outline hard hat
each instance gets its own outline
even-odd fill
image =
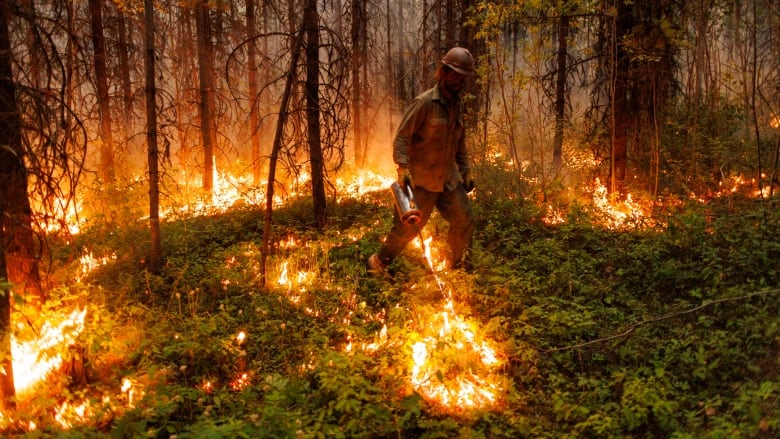
[[[454,47],[448,51],[442,59],[442,63],[457,72],[461,74],[469,76],[473,74],[473,69],[474,61],[472,55],[467,49],[460,47]]]

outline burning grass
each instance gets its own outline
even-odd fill
[[[713,235],[754,229],[714,226],[678,218],[670,232],[662,228],[656,236],[632,235],[630,224],[647,223],[647,210],[629,198],[620,206],[599,191],[592,192],[593,205],[606,214],[591,217],[598,231],[573,223],[559,229],[532,221],[517,223],[532,216],[510,201],[500,212],[485,211],[479,202],[480,222],[474,254],[475,274],[443,269],[446,228],[436,216],[425,231],[426,241],[411,244],[394,266],[395,279],[376,279],[366,274],[365,262],[389,228],[391,209],[384,179],[378,178],[377,189],[365,182],[345,183],[327,230],[309,230],[301,207],[287,202],[277,212],[266,286],[260,281],[258,220],[263,211],[244,201],[238,210],[234,199],[210,210],[180,212],[166,219],[164,231],[167,264],[159,277],[143,272],[137,230],[112,230],[113,248],[84,245],[95,236],[85,229],[75,240],[67,277],[77,297],[55,299],[57,314],[47,319],[51,328],[66,328],[56,347],[42,348],[43,323],[19,339],[21,343],[36,340],[40,351],[60,352],[61,360],[48,370],[50,387],[31,385],[38,403],[29,402],[21,391],[17,410],[4,412],[0,421],[7,432],[48,431],[120,431],[130,436],[193,436],[197,433],[261,436],[416,436],[433,433],[443,436],[557,436],[605,428],[616,437],[650,427],[651,421],[634,416],[646,409],[663,414],[673,427],[655,425],[667,434],[676,428],[700,433],[700,427],[685,425],[708,395],[727,395],[707,373],[715,369],[719,380],[753,379],[750,370],[728,353],[723,333],[680,322],[627,339],[618,352],[596,351],[542,358],[539,350],[596,338],[640,316],[657,314],[735,285],[740,275],[772,283],[766,261],[751,265],[747,257],[772,252],[768,237],[733,237],[725,241],[750,247],[749,255],[728,255],[740,264],[739,272],[712,259],[724,251],[704,252],[710,266],[695,265],[706,258],[693,255]],[[762,330],[760,316],[768,310],[757,307],[741,314],[732,308],[729,323],[751,343],[751,355],[764,355],[772,345],[749,334]],[[69,363],[70,346],[85,347],[87,383],[74,384],[61,365]],[[690,370],[687,363],[697,356],[685,349],[705,344],[729,366]],[[679,385],[660,376],[649,377],[659,386],[641,387],[648,370],[631,366],[655,363],[677,377],[698,376]],[[773,431],[772,409],[758,404],[759,422],[744,431]],[[735,398],[776,401],[777,397],[745,383]],[[607,427],[592,424],[585,412],[612,419]],[[674,398],[683,415],[665,412],[665,402]],[[694,275],[711,273],[717,264],[717,286]],[[709,418],[740,409],[721,403]],[[111,303],[111,313],[97,306]],[[771,372],[763,380],[777,383]]]

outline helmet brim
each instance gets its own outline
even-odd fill
[[[460,74],[467,76],[471,76],[475,73],[471,70],[466,70],[454,64],[442,61],[444,65],[455,71]]]

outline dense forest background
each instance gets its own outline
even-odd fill
[[[780,138],[780,2],[768,0],[734,1],[493,1],[453,0],[39,1],[4,1],[0,6],[0,288],[2,430],[17,433],[145,435],[342,436],[666,437],[670,435],[771,437],[778,432],[777,195]],[[478,72],[466,91],[468,143],[477,189],[472,196],[479,219],[474,273],[444,273],[415,249],[394,267],[395,280],[369,278],[363,265],[387,229],[392,209],[384,189],[394,174],[390,151],[395,125],[408,101],[431,84],[442,54],[458,44],[475,55]],[[18,344],[36,340],[58,321],[74,333],[71,341],[39,348],[36,358],[60,358],[49,391],[27,390]],[[435,379],[455,389],[463,372],[490,377],[479,385],[490,397],[452,400],[420,384]],[[467,342],[499,353],[496,370],[483,351],[465,355],[459,336],[425,334],[423,326],[461,321]],[[433,375],[400,367],[429,340],[436,340]],[[434,221],[428,230],[434,251],[447,227]],[[434,304],[443,298],[451,305],[442,311]]]

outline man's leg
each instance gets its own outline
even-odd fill
[[[427,223],[441,193],[435,192],[431,192],[421,188],[415,188],[414,193],[415,201],[422,214],[420,222],[415,225],[401,223],[397,210],[394,214],[393,227],[387,236],[379,252],[379,259],[383,264],[387,265],[402,252],[408,243],[417,236]]]
[[[448,236],[447,240],[452,253],[450,262],[451,266],[457,268],[461,267],[468,268],[470,265],[468,258],[464,259],[464,254],[471,245],[474,229],[474,220],[471,203],[462,185],[458,185],[455,190],[442,193],[437,202],[437,207],[445,220],[447,220],[449,224]]]

